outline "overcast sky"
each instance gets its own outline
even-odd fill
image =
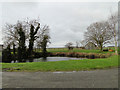
[[[110,15],[112,13],[116,12],[118,9],[118,3],[116,2],[62,2],[58,3],[52,2],[48,2],[24,3],[26,2],[20,3],[16,3],[10,2],[12,3],[2,3],[2,7],[0,3],[0,11],[2,8],[2,18],[0,20],[2,19],[2,24],[0,23],[0,27],[1,25],[4,27],[5,23],[15,24],[17,21],[18,20],[24,21],[26,18],[32,19],[36,19],[39,17],[42,25],[46,24],[50,26],[50,28],[51,44],[48,46],[51,47],[63,47],[66,43],[67,42],[73,42],[80,41],[84,39],[84,32],[85,32],[87,27],[92,23],[103,20],[106,20]],[[0,12],[0,18],[1,16],[1,14]],[[1,32],[0,35],[1,36]],[[1,44],[1,40],[0,41]],[[0,38],[1,39],[1,37]]]

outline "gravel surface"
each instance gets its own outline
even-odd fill
[[[68,72],[3,72],[2,75],[2,87],[5,88],[118,88],[118,68],[113,68],[111,69],[100,70],[88,71],[77,71],[79,72],[74,71]]]

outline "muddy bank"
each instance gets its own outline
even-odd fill
[[[107,58],[111,56],[112,54],[107,53],[109,54],[105,54],[91,53],[86,53],[72,52],[65,53],[63,52],[59,52],[55,53],[48,53],[48,56],[52,56],[50,57],[54,56],[58,56],[67,57],[71,57],[84,58],[94,59],[97,58]]]

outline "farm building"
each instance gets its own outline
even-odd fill
[[[94,43],[90,42],[85,45],[85,49],[96,49],[97,47]]]

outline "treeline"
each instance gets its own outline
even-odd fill
[[[5,37],[3,38],[5,39],[3,52],[2,58],[3,62],[8,62],[12,60],[19,60],[21,62],[26,59],[31,58],[33,58],[35,53],[33,50],[34,46],[36,45],[37,47],[42,49],[42,54],[41,52],[42,56],[41,54],[42,57],[46,57],[47,53],[46,49],[47,45],[50,41],[49,28],[49,26],[45,25],[40,25],[42,24],[38,21],[40,20],[32,20],[28,21],[17,21],[17,23],[15,24],[6,24],[4,30]]]
[[[87,27],[87,29],[84,34],[84,40],[80,42],[77,41],[76,43],[76,47],[78,47],[80,43],[82,46],[83,47],[87,46],[85,45],[89,46],[90,46],[90,45],[95,47],[99,49],[101,50],[99,51],[103,51],[103,47],[107,44],[113,44],[114,42],[115,49],[115,53],[118,54],[118,48],[117,50],[118,42],[117,44],[118,40],[118,37],[117,39],[118,33],[118,28],[117,30],[118,26],[117,28],[118,22],[118,13],[113,13],[115,14],[111,14],[108,18],[107,20],[106,20],[95,22],[91,24]],[[73,44],[72,42],[68,42],[65,46],[70,50],[71,49],[73,49]]]

